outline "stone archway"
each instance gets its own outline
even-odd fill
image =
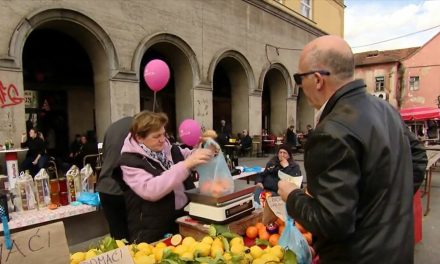
[[[132,69],[139,76],[141,100],[144,100],[152,97],[152,93],[145,84],[142,76],[145,65],[150,60],[156,58],[162,59],[169,65],[171,72],[171,79],[168,85],[161,91],[157,94],[159,98],[168,104],[168,106],[162,105],[160,109],[166,111],[170,119],[172,132],[176,132],[178,126],[185,118],[194,118],[194,108],[193,89],[200,81],[200,72],[198,63],[194,52],[188,44],[178,36],[165,33],[161,33],[145,38],[140,42],[135,52],[132,62]],[[141,102],[141,109],[151,110],[152,102]]]
[[[83,14],[75,10],[60,8],[54,8],[52,9],[41,9],[27,15],[18,25],[11,38],[9,52],[9,56],[12,58],[10,66],[18,69],[22,69],[22,55],[24,46],[28,37],[34,30],[46,28],[58,31],[70,36],[78,42],[89,56],[93,71],[93,75],[94,97],[100,99],[94,101],[96,133],[99,139],[102,139],[106,128],[111,122],[110,111],[111,113],[110,92],[110,84],[109,80],[118,73],[119,63],[115,48],[108,34],[95,21]],[[70,135],[71,139],[74,136]]]
[[[267,65],[260,76],[260,86],[263,91],[262,102],[262,128],[267,128],[273,134],[277,136],[281,136],[289,125],[294,125],[294,120],[296,116],[296,110],[295,100],[292,99],[294,95],[292,88],[292,81],[287,69],[280,63],[275,63],[273,64]]]
[[[243,55],[236,51],[232,50],[220,51],[214,58],[209,67],[208,76],[209,80],[212,84],[213,90],[213,127],[216,128],[219,124],[221,119],[225,119],[229,124],[234,135],[244,129],[250,130],[252,134],[256,132],[251,129],[251,124],[255,115],[250,120],[250,115],[253,111],[250,101],[250,94],[254,92],[255,88],[255,80],[253,72],[248,61]]]

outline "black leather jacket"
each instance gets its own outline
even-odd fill
[[[309,137],[305,147],[305,166],[310,197],[301,190],[296,190],[289,194],[287,201],[287,212],[308,230],[317,237],[315,247],[322,263],[385,263],[392,264],[413,263],[414,240],[413,219],[413,163],[408,135],[398,112],[385,101],[366,93],[365,85],[362,80],[356,80],[339,89],[330,99],[326,105],[316,129]]]

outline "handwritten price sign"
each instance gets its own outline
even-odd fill
[[[120,248],[110,251],[107,252],[85,261],[84,261],[79,264],[134,264],[133,260],[130,254],[127,246]]]
[[[24,264],[47,263],[56,264],[64,264],[69,262],[69,251],[65,234],[64,226],[62,222],[58,222],[11,234],[12,246],[10,250],[6,249],[4,241],[4,237],[0,237],[0,264],[13,264],[17,263]]]

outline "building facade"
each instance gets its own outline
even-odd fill
[[[402,62],[404,69],[404,74],[402,80],[402,98],[403,100],[402,109],[417,107],[425,107],[440,108],[440,55],[438,51],[440,50],[440,33],[439,33],[426,43],[423,46]]]
[[[401,83],[402,85],[402,60],[415,52],[419,48],[406,48],[408,49],[403,49],[380,51],[374,50],[355,54],[355,78],[364,80],[367,86],[367,90],[372,94],[387,101],[397,109],[400,109],[402,102]]]
[[[313,111],[295,87],[292,76],[296,71],[300,53],[275,48],[284,47],[300,49],[312,39],[325,34],[342,34],[344,2],[338,0],[320,1],[289,1],[280,6],[279,1],[241,0],[205,1],[201,0],[121,1],[114,0],[100,1],[35,0],[31,1],[0,1],[0,83],[1,87],[0,108],[0,140],[11,139],[18,144],[21,134],[32,126],[40,127],[54,142],[61,151],[68,148],[68,143],[77,133],[94,132],[100,142],[108,125],[124,116],[132,115],[142,110],[151,110],[155,101],[158,110],[167,112],[170,117],[169,132],[174,133],[183,119],[193,118],[206,128],[214,128],[224,118],[236,133],[247,128],[252,136],[260,134],[263,127],[269,127],[272,133],[281,134],[289,124],[301,124],[299,128],[304,130],[307,123],[313,122]],[[154,58],[163,59],[171,69],[171,77],[167,86],[155,95],[145,84],[143,77],[144,66]],[[299,3],[309,3],[311,18],[303,17]],[[328,8],[335,25],[325,23],[326,16],[321,7]],[[288,7],[289,2],[297,6],[292,9]]]

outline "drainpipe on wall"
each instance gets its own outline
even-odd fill
[[[396,95],[397,107],[399,111],[403,105],[405,85],[404,80],[404,76],[405,70],[403,66],[404,65],[399,62],[398,61],[397,72],[397,80]]]

